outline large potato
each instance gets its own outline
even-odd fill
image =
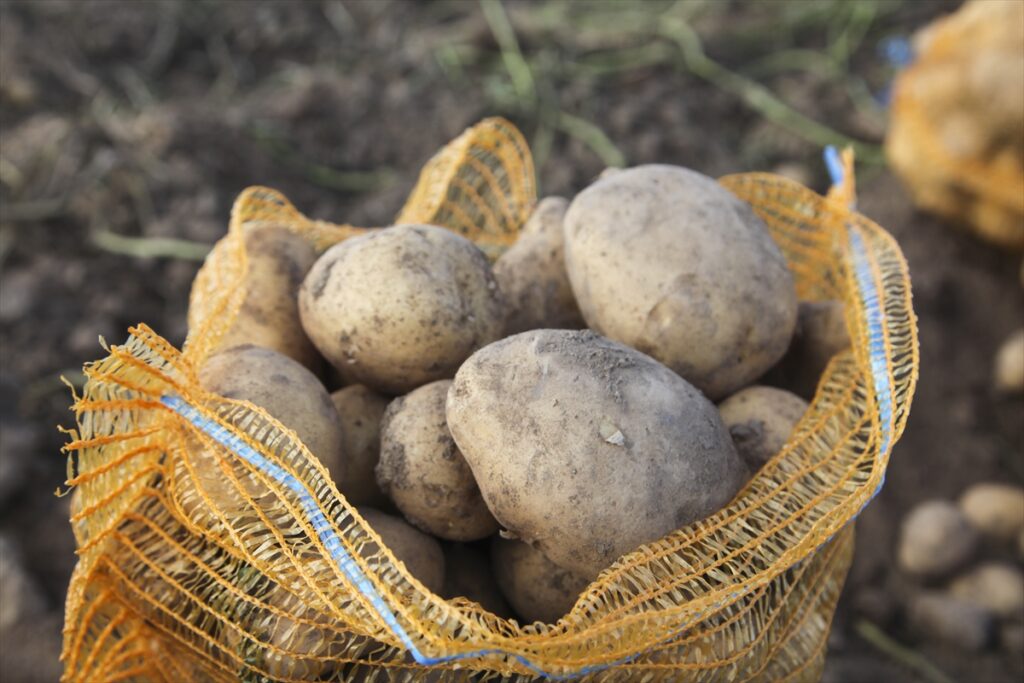
[[[598,180],[574,199],[565,217],[565,259],[570,281],[584,318],[592,329],[655,357],[716,401],[758,378],[785,353],[796,319],[797,301],[792,277],[778,248],[752,209],[710,178],[681,167],[650,165],[624,170]]]
[[[807,402],[789,391],[766,386],[750,386],[734,394],[720,404],[719,409],[722,420],[728,429],[738,452],[752,471],[756,471],[783,448],[793,429],[808,408]]]
[[[380,424],[389,400],[362,385],[353,385],[330,394],[340,417],[344,437],[342,449],[346,462],[346,477],[339,489],[352,504],[379,506],[387,504],[387,500],[377,484],[375,470],[379,458],[380,438]]]
[[[272,349],[301,363],[314,371],[321,362],[316,350],[301,327],[298,309],[298,291],[303,279],[316,260],[315,250],[307,240],[283,227],[263,224],[246,228],[244,239],[247,257],[248,269],[242,286],[246,291],[246,296],[231,327],[223,334],[218,347],[224,349],[243,344],[251,344]]]
[[[505,599],[495,579],[490,560],[486,553],[466,544],[456,543],[445,546],[445,580],[441,595],[446,599],[461,597],[474,601],[493,614],[503,617],[511,617],[511,609]]]
[[[406,521],[371,508],[360,508],[359,513],[375,532],[380,536],[382,541],[398,560],[404,564],[410,573],[432,592],[438,593],[442,590],[445,574],[445,562],[443,550],[437,540],[409,525]],[[370,544],[364,554],[369,554],[376,551],[375,545]]]
[[[457,541],[477,540],[497,532],[498,524],[484,503],[472,472],[453,440],[446,423],[445,404],[451,380],[441,380],[419,388],[403,397],[394,400],[387,408],[381,425],[381,451],[376,473],[378,485],[412,524],[440,538]]]
[[[592,578],[621,555],[708,515],[728,503],[748,475],[714,406],[690,384],[650,357],[588,331],[539,330],[510,337],[479,350],[459,370],[447,397],[448,426],[474,474],[486,503],[498,521],[555,563],[585,578]]]
[[[524,228],[520,237],[494,264],[494,275],[508,304],[507,335],[534,329],[548,328],[561,329],[578,329],[585,326],[570,285],[564,262],[564,232],[561,225],[569,202],[561,197],[549,197],[540,201]]]
[[[468,240],[442,228],[425,225],[403,225],[372,232],[344,241],[325,252],[310,271],[299,292],[299,306],[303,327],[320,352],[336,367],[346,383],[361,383],[386,394],[402,394],[428,382],[453,376],[460,364],[476,349],[500,337],[504,328],[505,304],[485,255]]]
[[[582,592],[589,584],[588,580],[558,566],[545,557],[542,553],[524,542],[494,537],[491,550],[493,566],[498,585],[515,611],[528,622],[554,623],[572,609]]]
[[[301,441],[326,467],[336,483],[344,482],[345,476],[345,460],[342,450],[344,437],[340,419],[328,393],[321,383],[309,370],[290,358],[270,349],[249,345],[241,345],[223,351],[209,358],[199,373],[200,382],[205,389],[228,398],[246,400],[262,408],[286,427],[296,432]]]

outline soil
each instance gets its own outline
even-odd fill
[[[483,116],[503,114],[520,126],[537,152],[541,193],[573,195],[620,154],[627,164],[659,162],[685,165],[714,176],[741,171],[778,169],[801,176],[816,190],[827,188],[818,145],[764,118],[728,90],[693,75],[677,58],[653,51],[637,32],[653,31],[650,16],[670,6],[661,0],[616,10],[613,3],[506,3],[532,76],[524,81],[513,50],[502,52],[479,4],[466,2],[232,2],[227,0],[108,2],[51,0],[0,3],[0,471],[0,534],[12,540],[47,601],[48,615],[5,639],[0,652],[0,679],[52,681],[64,594],[75,559],[66,499],[52,495],[66,477],[58,425],[73,426],[63,375],[76,384],[82,363],[104,356],[97,337],[120,342],[130,325],[144,321],[177,346],[184,342],[188,291],[200,262],[186,258],[122,255],[117,236],[183,239],[210,245],[224,233],[233,198],[245,187],[259,183],[282,191],[308,216],[364,225],[388,225],[424,163],[437,148]],[[956,496],[972,481],[1024,482],[1024,401],[998,397],[991,389],[992,359],[1001,342],[1022,322],[1021,256],[986,245],[963,231],[914,210],[896,178],[867,164],[860,179],[860,210],[896,235],[910,263],[921,338],[921,377],[908,428],[894,451],[886,485],[858,522],[858,551],[833,630],[824,680],[835,682],[918,680],[916,673],[884,656],[855,627],[867,619],[959,681],[1016,681],[1024,674],[1022,659],[993,645],[978,655],[920,640],[904,625],[902,607],[914,587],[894,569],[894,544],[901,518],[917,501]],[[689,14],[710,58],[756,79],[796,110],[847,135],[877,144],[884,133],[884,116],[850,103],[851,84],[878,93],[892,74],[876,48],[887,36],[902,35],[956,6],[956,2],[695,2],[671,10]],[[824,60],[771,69],[769,57],[793,48],[821,53],[838,45],[853,47],[839,74],[820,67]]]

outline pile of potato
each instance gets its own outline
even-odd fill
[[[346,240],[316,257],[303,238],[274,225],[249,226],[245,236],[249,259],[247,299],[220,349],[200,371],[206,390],[253,402],[295,432],[327,469],[341,491],[418,581],[446,598],[465,597],[502,616],[553,622],[568,612],[586,586],[622,555],[712,514],[729,503],[757,469],[780,450],[805,409],[826,362],[848,344],[841,303],[798,303],[790,271],[766,227],[750,208],[712,179],[679,166],[651,165],[607,172],[570,202],[554,197],[540,201],[520,237],[493,265],[473,243],[441,227],[400,224]],[[777,386],[755,385],[764,376]]]
[[[970,0],[954,13],[940,18],[916,32],[913,38],[915,62],[895,79],[893,108],[886,143],[888,160],[907,185],[917,206],[967,225],[984,238],[1007,247],[1024,249],[1024,197],[1019,189],[1024,178],[1024,4],[1018,1]]]

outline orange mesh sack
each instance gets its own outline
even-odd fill
[[[990,241],[1009,247],[1024,248],[1024,4],[1018,0],[971,0],[958,11],[924,28],[913,37],[915,61],[895,79],[886,153],[892,165],[907,184],[918,206],[967,225]]]
[[[254,405],[208,393],[197,383],[196,372],[237,313],[246,266],[243,231],[267,221],[286,226],[321,249],[360,230],[305,219],[279,194],[259,187],[245,191],[234,207],[228,234],[214,249],[194,283],[188,339],[180,352],[143,324],[105,358],[88,365],[85,392],[74,404],[78,425],[70,444],[69,484],[77,488],[72,519],[80,555],[68,592],[63,657],[66,681],[309,680],[491,680],[506,677],[601,680],[742,681],[816,680],[820,676],[829,624],[852,556],[852,521],[882,485],[890,451],[904,428],[917,375],[917,341],[906,265],[892,237],[853,210],[852,159],[846,158],[845,181],[827,198],[779,176],[746,173],[721,178],[723,185],[754,206],[787,256],[801,300],[844,300],[852,347],[836,356],[826,370],[812,404],[785,446],[721,512],[623,556],[584,591],[572,611],[557,623],[524,625],[497,617],[467,599],[442,600],[410,575],[345,499],[297,436]],[[532,161],[521,135],[509,123],[492,118],[468,130],[430,161],[399,220],[437,223],[467,235],[494,253],[513,240],[535,202]],[[230,508],[211,487],[231,487]],[[218,477],[198,476],[212,466]]]

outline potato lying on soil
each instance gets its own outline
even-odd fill
[[[496,582],[490,559],[486,553],[472,546],[461,544],[448,544],[444,547],[446,572],[444,584],[441,594],[445,599],[463,597],[476,602],[493,614],[506,618],[512,615],[511,610]]]
[[[398,560],[404,563],[409,572],[423,584],[430,592],[439,593],[443,586],[445,574],[445,558],[439,542],[433,538],[413,527],[404,520],[373,509],[364,507],[359,509],[359,513],[392,552]],[[367,548],[367,555],[375,550],[372,545]]]
[[[376,469],[377,482],[381,489],[413,525],[441,538],[457,541],[472,541],[487,537],[498,530],[498,524],[485,504],[471,470],[448,430],[445,413],[445,404],[451,380],[439,380],[392,401],[382,419],[380,459]]]
[[[808,403],[791,392],[767,386],[750,386],[734,394],[720,404],[719,409],[722,420],[728,429],[738,452],[752,471],[756,471],[783,448],[793,429],[808,408]]]
[[[450,431],[472,470],[486,503],[499,522],[560,566],[591,579],[621,555],[724,507],[748,476],[715,407],[690,384],[652,358],[589,331],[540,330],[515,335],[479,350],[460,369],[448,394],[447,414]]]
[[[512,334],[532,329],[550,328],[561,329],[578,329],[585,326],[570,285],[564,262],[564,236],[562,224],[568,201],[560,197],[549,197],[540,201],[515,244],[498,259],[494,266],[494,275],[508,304],[509,313],[506,334]]]
[[[424,225],[402,225],[373,232],[341,242],[324,253],[309,272],[299,292],[299,309],[303,327],[320,352],[336,367],[346,383],[360,383],[385,394],[402,394],[431,381],[452,377],[459,366],[474,350],[500,337],[504,328],[505,304],[486,256],[468,240],[440,227]]]
[[[795,331],[789,348],[779,363],[762,378],[761,382],[786,389],[807,400],[812,399],[824,370],[834,355],[850,347],[850,339],[845,320],[845,306],[840,300],[800,302]]]
[[[565,262],[574,293],[587,324],[597,332],[649,354],[689,381],[715,401],[754,381],[779,360],[787,348],[796,320],[797,301],[792,276],[778,247],[751,208],[712,179],[688,169],[664,165],[647,165],[621,171],[598,180],[574,198],[565,217]]]
[[[358,505],[370,505],[380,507],[389,504],[386,496],[381,492],[376,480],[375,468],[379,459],[380,435],[380,424],[389,400],[362,385],[353,385],[330,394],[339,415],[343,431],[343,444],[342,449],[346,462],[346,477],[339,489],[351,503]]]
[[[209,358],[199,373],[200,384],[207,390],[228,398],[246,400],[262,408],[285,426],[294,431],[305,445],[327,468],[336,483],[345,480],[345,460],[342,450],[344,438],[340,419],[329,395],[315,375],[299,363],[273,350],[251,345],[241,345],[223,351]]]
[[[218,348],[224,349],[243,344],[251,344],[272,349],[293,359],[315,371],[322,362],[315,348],[302,329],[298,309],[298,290],[305,276],[316,260],[315,250],[307,240],[285,228],[272,225],[257,225],[246,229],[244,240],[247,254],[248,270],[243,285],[246,296],[232,325],[221,338]]]
[[[524,542],[496,537],[492,543],[492,558],[496,579],[502,592],[517,613],[528,622],[554,623],[572,609],[582,592],[589,584],[588,580],[554,564],[540,552]]]

